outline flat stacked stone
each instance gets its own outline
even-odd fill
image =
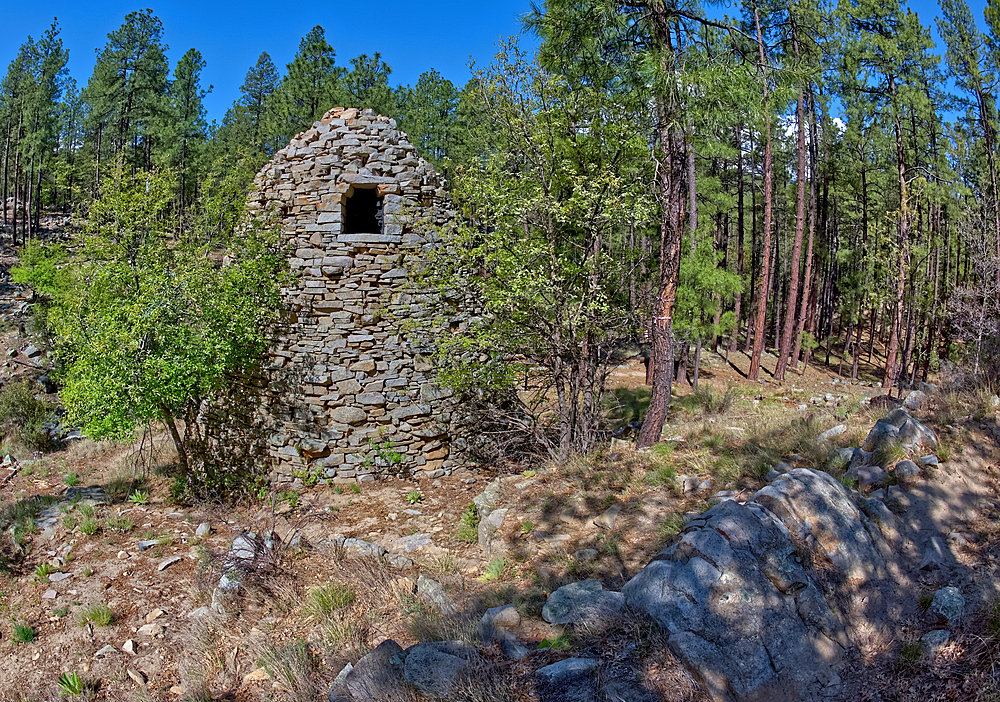
[[[287,318],[272,342],[270,385],[287,384],[267,409],[278,428],[268,441],[274,482],[287,482],[303,472],[318,473],[336,482],[373,480],[377,474],[407,472],[434,478],[449,473],[454,466],[449,439],[453,402],[449,392],[435,384],[426,355],[430,349],[404,330],[406,319],[431,317],[434,298],[413,293],[409,275],[432,243],[416,229],[416,222],[442,226],[454,217],[445,194],[443,179],[420,157],[393,120],[366,110],[333,108],[283,149],[257,174],[251,208],[276,213],[289,248],[293,281],[283,292]],[[350,232],[344,227],[349,199],[360,189],[375,190],[381,202],[381,231]],[[372,447],[377,443],[403,455],[402,461],[388,460]]]

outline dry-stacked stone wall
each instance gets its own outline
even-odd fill
[[[253,208],[274,212],[280,217],[281,231],[290,245],[292,284],[283,291],[287,318],[273,342],[269,372],[274,381],[280,376],[287,389],[267,409],[277,429],[269,439],[268,453],[273,465],[272,480],[279,483],[312,476],[337,481],[371,481],[379,474],[404,473],[436,477],[449,473],[454,466],[449,439],[453,399],[434,382],[431,366],[415,334],[408,332],[407,319],[429,318],[433,301],[414,293],[410,280],[430,243],[416,222],[442,225],[454,216],[445,197],[443,179],[419,156],[394,121],[367,110],[335,108],[277,153],[257,176]]]

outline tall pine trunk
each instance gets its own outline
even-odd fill
[[[768,74],[758,8],[754,5],[754,15],[761,68],[764,110],[764,209],[760,282],[757,297],[754,325],[754,338],[748,380],[758,381],[760,365],[760,359],[764,344],[765,322],[769,281],[771,250],[771,236],[773,196],[772,191],[772,154],[770,104],[768,85]]]
[[[650,403],[637,439],[637,446],[641,448],[651,446],[659,440],[666,417],[673,381],[672,314],[676,296],[680,264],[683,198],[682,193],[686,152],[683,134],[678,128],[680,109],[679,98],[674,90],[668,89],[656,97],[658,143],[657,148],[658,172],[657,185],[660,197],[660,264],[657,296],[655,300],[651,329],[652,343],[652,378]],[[674,67],[670,58],[675,48],[670,33],[671,17],[665,6],[658,6],[651,12],[656,45],[661,49],[663,58],[660,68],[666,76],[673,75]]]
[[[806,191],[805,187],[806,175],[806,135],[804,100],[804,88],[800,88],[797,103],[797,118],[798,124],[797,133],[797,197],[795,233],[790,264],[790,278],[787,298],[785,319],[779,347],[775,375],[776,380],[783,381],[789,357],[793,329],[796,324],[795,311],[798,303],[800,258],[805,227],[806,209]],[[798,46],[793,24],[793,42]]]

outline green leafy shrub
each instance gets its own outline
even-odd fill
[[[506,560],[502,558],[497,558],[491,560],[480,578],[480,581],[487,582],[500,579],[506,568]]]
[[[480,521],[477,510],[474,504],[470,503],[461,517],[457,533],[457,538],[461,541],[468,543],[475,543],[478,539],[478,525]]]
[[[134,490],[128,497],[128,501],[133,504],[140,505],[147,505],[151,499],[148,491],[140,490]]]
[[[8,381],[0,390],[0,426],[5,432],[13,435],[16,440],[30,450],[47,451],[57,448],[58,443],[50,430],[55,418],[56,405],[46,400],[37,398],[32,387],[32,382],[26,379]]]
[[[544,638],[538,645],[538,649],[546,649],[554,651],[566,650],[571,648],[573,644],[572,636],[567,632],[563,632],[551,638]]]
[[[205,406],[231,387],[233,375],[254,368],[267,344],[266,330],[281,307],[280,288],[288,261],[276,230],[267,223],[247,217],[239,235],[213,245],[224,245],[229,258],[226,266],[219,266],[202,236],[177,237],[172,215],[175,187],[171,173],[157,169],[134,173],[121,157],[104,171],[98,198],[90,202],[75,249],[66,260],[66,285],[48,283],[54,251],[42,251],[32,265],[24,265],[23,278],[51,297],[50,323],[57,357],[62,361],[61,377],[68,422],[95,439],[132,439],[137,428],[151,422],[165,422],[176,446],[178,471],[193,485],[218,494],[233,488],[245,489],[250,482],[230,471],[210,471],[196,459],[201,426],[193,420]]]
[[[134,527],[134,523],[132,519],[119,515],[114,517],[107,519],[105,526],[111,531],[124,534],[130,532]]]

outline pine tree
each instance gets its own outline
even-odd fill
[[[448,168],[444,163],[445,158],[452,155],[454,140],[457,134],[457,114],[460,100],[459,93],[451,81],[442,77],[440,73],[433,69],[420,75],[417,82],[413,88],[406,87],[402,92],[400,125],[422,156],[447,175]]]
[[[321,26],[316,26],[301,40],[297,54],[287,66],[288,72],[268,98],[274,119],[272,131],[281,142],[286,143],[296,134],[310,125],[331,108],[343,102],[344,93],[341,84],[345,71],[335,65],[335,50],[326,42],[324,30]]]
[[[353,106],[373,109],[379,114],[392,117],[398,116],[398,107],[396,95],[387,80],[392,71],[391,67],[381,59],[380,53],[376,52],[372,57],[363,54],[351,60],[351,70],[346,73],[342,80],[342,88],[345,96]]]
[[[185,209],[192,200],[205,154],[206,122],[203,100],[208,91],[201,88],[200,75],[205,63],[199,51],[192,48],[185,53],[176,66],[168,94],[170,105],[170,120],[167,126],[167,141],[166,154],[169,165],[177,173],[177,212],[179,229],[184,229]]]
[[[165,54],[167,47],[162,41],[162,22],[148,9],[128,14],[120,28],[108,34],[108,43],[99,51],[94,71],[83,94],[89,108],[88,129],[95,144],[95,179],[99,177],[102,157],[127,149],[132,168],[148,168],[152,166],[156,131],[161,126],[165,115],[168,84],[168,64]]]

